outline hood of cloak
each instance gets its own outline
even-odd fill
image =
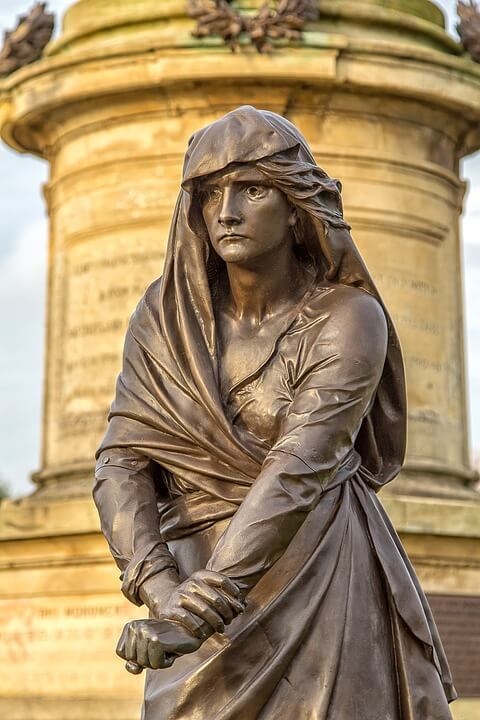
[[[331,179],[317,166],[305,140],[293,124],[274,113],[244,105],[194,134],[190,140],[185,159],[182,186],[171,225],[163,277],[150,286],[131,319],[125,343],[123,368],[117,382],[116,396],[111,408],[107,433],[97,453],[112,447],[130,447],[151,458],[196,489],[236,504],[240,503],[259,473],[268,449],[250,433],[232,425],[225,414],[220,393],[218,351],[209,262],[212,252],[205,227],[196,221],[195,184],[201,178],[223,170],[234,163],[255,163],[276,156],[282,167],[281,189],[289,196],[289,169],[294,166],[315,176],[315,194],[320,194],[321,207],[314,217],[306,200],[295,201],[311,218],[318,245],[318,252],[327,262],[325,280],[358,287],[375,296],[384,309],[389,329],[387,357],[375,398],[359,432],[355,447],[376,490],[394,478],[400,469],[404,458],[406,438],[406,407],[403,363],[399,342],[388,313],[355,245],[343,217],[339,183]]]

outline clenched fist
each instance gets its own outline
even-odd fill
[[[116,651],[119,656],[127,661],[127,670],[137,675],[145,668],[156,669],[167,668],[171,666],[176,658],[181,655],[191,653],[198,649],[202,643],[201,639],[195,637],[178,622],[166,619],[162,620],[148,619],[132,621],[126,624],[119,640]]]

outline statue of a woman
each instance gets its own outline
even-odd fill
[[[105,534],[122,573],[124,594],[135,604],[148,606],[151,619],[127,624],[117,650],[132,670],[147,667],[144,720],[350,720],[449,720],[448,702],[456,698],[449,670],[428,604],[397,536],[375,493],[398,474],[405,453],[405,391],[401,354],[394,328],[343,219],[339,185],[317,166],[304,138],[289,121],[273,113],[242,106],[192,136],[185,161],[182,188],[173,219],[163,278],[151,284],[131,320],[107,434],[98,452],[95,495]]]

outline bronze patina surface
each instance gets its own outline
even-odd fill
[[[163,277],[151,284],[131,320],[107,433],[98,451],[95,494],[103,529],[122,574],[123,592],[134,604],[148,606],[151,619],[127,624],[117,649],[132,671],[149,668],[145,691],[144,720],[294,718],[381,720],[446,720],[451,717],[448,704],[456,695],[430,609],[402,546],[377,497],[377,491],[397,476],[404,458],[406,405],[402,357],[395,329],[344,221],[339,185],[317,166],[303,137],[291,123],[276,114],[243,106],[193,135],[185,159],[182,187],[173,218]]]

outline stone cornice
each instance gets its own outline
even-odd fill
[[[55,113],[86,102],[93,103],[103,98],[154,90],[172,94],[180,86],[226,82],[256,82],[259,77],[265,83],[292,85],[292,92],[298,84],[298,68],[302,66],[302,84],[317,87],[342,86],[368,93],[418,99],[433,106],[455,111],[465,118],[467,126],[460,131],[469,139],[462,151],[471,152],[480,145],[476,129],[480,115],[480,67],[464,57],[460,58],[422,46],[406,48],[398,43],[386,41],[380,44],[361,37],[351,39],[344,35],[315,34],[307,35],[307,45],[276,53],[274,57],[260,56],[253,52],[241,52],[233,55],[221,45],[211,45],[207,52],[198,48],[168,50],[150,49],[144,38],[119,42],[107,52],[104,46],[95,53],[80,48],[46,58],[15,73],[0,84],[0,121],[3,126],[2,138],[19,151],[25,150],[45,155],[45,148],[39,138],[49,123],[54,131]]]

